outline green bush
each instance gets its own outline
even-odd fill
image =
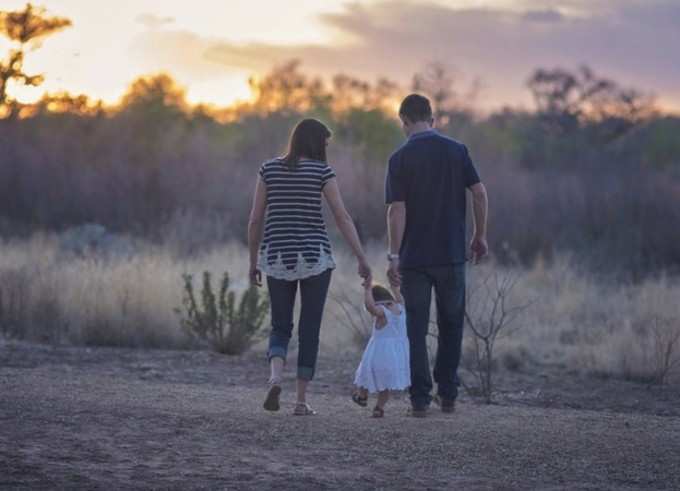
[[[203,283],[200,295],[200,306],[193,288],[193,276],[188,274],[183,275],[183,306],[175,310],[179,316],[181,327],[191,336],[207,343],[217,352],[230,355],[236,355],[245,352],[258,338],[269,307],[269,302],[253,285],[243,293],[237,305],[235,292],[229,290],[230,282],[228,272],[223,275],[218,295],[216,296],[211,283],[211,274],[205,270],[203,274]]]

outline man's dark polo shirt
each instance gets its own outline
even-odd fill
[[[406,210],[406,225],[400,252],[400,268],[405,269],[461,263],[466,262],[466,237],[465,233],[466,211],[466,189],[481,181],[464,145],[433,130],[413,134],[389,159],[385,189],[386,203],[405,202]]]

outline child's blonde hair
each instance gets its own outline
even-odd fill
[[[375,302],[394,302],[395,300],[393,295],[389,289],[382,285],[378,284],[374,284],[371,291]]]

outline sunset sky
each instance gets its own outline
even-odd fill
[[[406,85],[415,72],[431,61],[440,61],[460,73],[462,88],[479,78],[483,88],[477,101],[480,106],[490,108],[505,104],[528,105],[530,101],[523,82],[534,67],[573,67],[586,62],[598,73],[654,94],[661,105],[678,111],[680,103],[680,0],[368,0],[349,2],[345,0],[244,1],[228,0],[39,0],[33,3],[47,8],[51,14],[69,17],[74,26],[45,40],[42,47],[28,56],[27,69],[46,74],[46,82],[41,88],[21,91],[22,100],[32,99],[46,91],[69,90],[114,102],[137,75],[167,71],[188,89],[189,100],[225,105],[248,96],[247,76],[265,72],[273,66],[293,58],[301,58],[303,71],[326,76],[341,72],[372,80],[381,74]],[[0,0],[0,9],[19,9],[25,1]],[[4,52],[9,44],[3,40],[0,45]]]

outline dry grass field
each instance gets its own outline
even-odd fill
[[[146,348],[188,348],[188,340],[180,328],[174,309],[182,304],[182,273],[189,273],[198,278],[203,271],[210,271],[216,277],[229,270],[234,290],[246,289],[247,254],[244,247],[235,243],[212,251],[190,256],[174,254],[172,247],[162,247],[121,239],[94,250],[75,246],[62,236],[38,235],[27,241],[16,241],[0,245],[0,330],[24,339],[59,344],[122,346]],[[647,382],[658,372],[664,350],[680,333],[680,283],[679,279],[661,276],[630,284],[595,277],[584,271],[577,262],[567,257],[560,257],[550,263],[538,262],[530,269],[502,267],[492,262],[468,269],[471,310],[484,300],[483,282],[498,276],[511,276],[518,282],[507,298],[510,305],[530,305],[520,311],[509,334],[498,339],[498,361],[509,369],[519,369],[531,363],[558,365],[566,370]],[[341,251],[337,251],[338,268],[334,274],[322,332],[322,350],[328,353],[342,354],[359,350],[353,327],[366,322],[361,316],[361,290],[353,261]],[[677,379],[676,368],[680,368],[680,341],[676,341],[669,360],[668,377]],[[383,274],[383,248],[377,244],[370,249],[378,280]]]

